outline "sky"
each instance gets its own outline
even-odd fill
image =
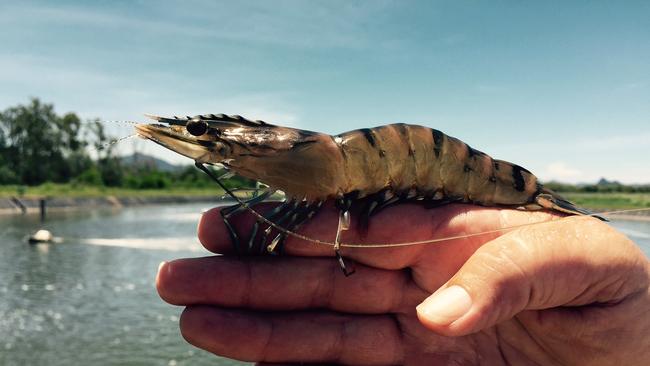
[[[512,161],[529,169],[544,181],[592,182],[602,177],[627,183],[650,183],[650,2],[644,1],[350,1],[12,1],[0,0],[0,110],[28,102],[31,96],[55,105],[57,113],[75,112],[85,119],[102,118],[112,136],[123,137],[132,134],[132,126],[114,121],[146,121],[142,114],[189,115],[208,113],[236,114],[273,123],[334,134],[353,129],[400,122],[430,126],[460,139],[495,158]],[[192,163],[147,141],[133,138],[118,143],[119,153],[145,152],[175,163]]]

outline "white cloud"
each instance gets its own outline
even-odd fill
[[[647,149],[650,148],[650,131],[646,130],[642,130],[632,134],[621,134],[617,135],[605,134],[599,136],[595,135],[571,138],[567,137],[551,140],[546,139],[530,140],[501,145],[500,148],[509,151],[533,150],[561,152],[562,154],[591,153],[601,153],[617,151],[644,150],[650,153]],[[611,123],[616,124],[613,120]]]
[[[498,85],[492,84],[479,83],[474,86],[474,90],[478,93],[483,94],[494,94],[501,93],[507,90],[506,87]]]
[[[631,135],[619,135],[611,136],[591,137],[579,139],[575,142],[574,146],[582,150],[595,152],[598,151],[609,151],[618,149],[622,149],[626,150],[632,148],[650,147],[650,132],[639,131],[638,133]]]
[[[648,83],[641,81],[632,81],[630,82],[624,83],[622,84],[618,87],[615,89],[624,90],[636,90],[646,88],[648,85]]]
[[[570,167],[567,163],[559,161],[561,162],[555,162],[548,164],[545,168],[545,173],[544,175],[546,180],[553,180],[565,182],[574,181],[578,178],[582,177],[584,175],[580,170]]]

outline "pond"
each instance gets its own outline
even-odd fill
[[[45,227],[66,240],[62,244],[25,244],[24,235],[41,227],[37,216],[0,216],[0,365],[74,365],[78,364],[125,365],[239,365],[244,363],[223,359],[216,360],[214,355],[187,344],[179,334],[178,321],[181,309],[164,303],[158,296],[153,283],[159,262],[179,257],[202,256],[210,254],[198,243],[195,235],[196,225],[202,211],[211,205],[205,204],[133,207],[119,210],[109,209],[50,213]]]
[[[51,212],[44,226],[65,239],[64,243],[55,245],[27,245],[23,237],[41,226],[36,216],[0,216],[0,348],[0,364],[5,366],[16,365],[63,365],[86,364],[117,365],[240,365],[244,363],[218,358],[207,352],[194,348],[183,340],[178,329],[178,318],[182,309],[164,303],[158,296],[154,286],[154,279],[159,262],[173,258],[210,255],[197,241],[195,231],[201,212],[212,205],[207,203],[62,212]],[[650,256],[650,222],[619,221],[612,224],[629,236]]]

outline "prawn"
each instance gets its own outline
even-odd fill
[[[495,159],[457,139],[429,127],[401,123],[354,130],[333,136],[316,132],[274,125],[261,121],[252,121],[237,115],[209,114],[190,117],[172,117],[146,116],[160,123],[134,125],[138,135],[194,160],[197,166],[221,184],[219,180],[203,164],[220,164],[230,173],[258,181],[267,186],[256,197],[244,202],[222,185],[226,192],[237,200],[237,204],[220,211],[237,253],[279,253],[288,234],[314,242],[332,245],[344,274],[351,275],[340,253],[342,232],[349,228],[351,207],[361,206],[359,221],[362,227],[367,227],[369,218],[387,206],[406,201],[421,201],[432,207],[458,202],[484,206],[495,206],[533,211],[545,209],[572,215],[594,215],[542,185],[530,171],[516,164]],[[295,232],[298,227],[313,217],[327,199],[333,199],[340,214],[334,243],[305,237]],[[244,248],[230,221],[231,216],[243,210],[252,211],[257,218],[252,228],[250,237]],[[263,215],[253,209],[254,205],[268,198],[277,191],[283,191],[286,198],[281,204]],[[279,232],[267,245],[273,227]],[[260,234],[260,225],[264,222],[269,226]]]

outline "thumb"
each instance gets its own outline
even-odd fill
[[[647,279],[646,265],[639,262],[639,249],[623,235],[596,219],[583,217],[569,217],[561,220],[523,228],[504,235],[480,247],[449,281],[417,307],[418,318],[427,327],[443,335],[458,336],[477,332],[513,317],[524,310],[536,310],[562,306],[576,306],[599,302],[604,303],[618,301],[636,291],[642,280],[629,281],[629,275]]]

